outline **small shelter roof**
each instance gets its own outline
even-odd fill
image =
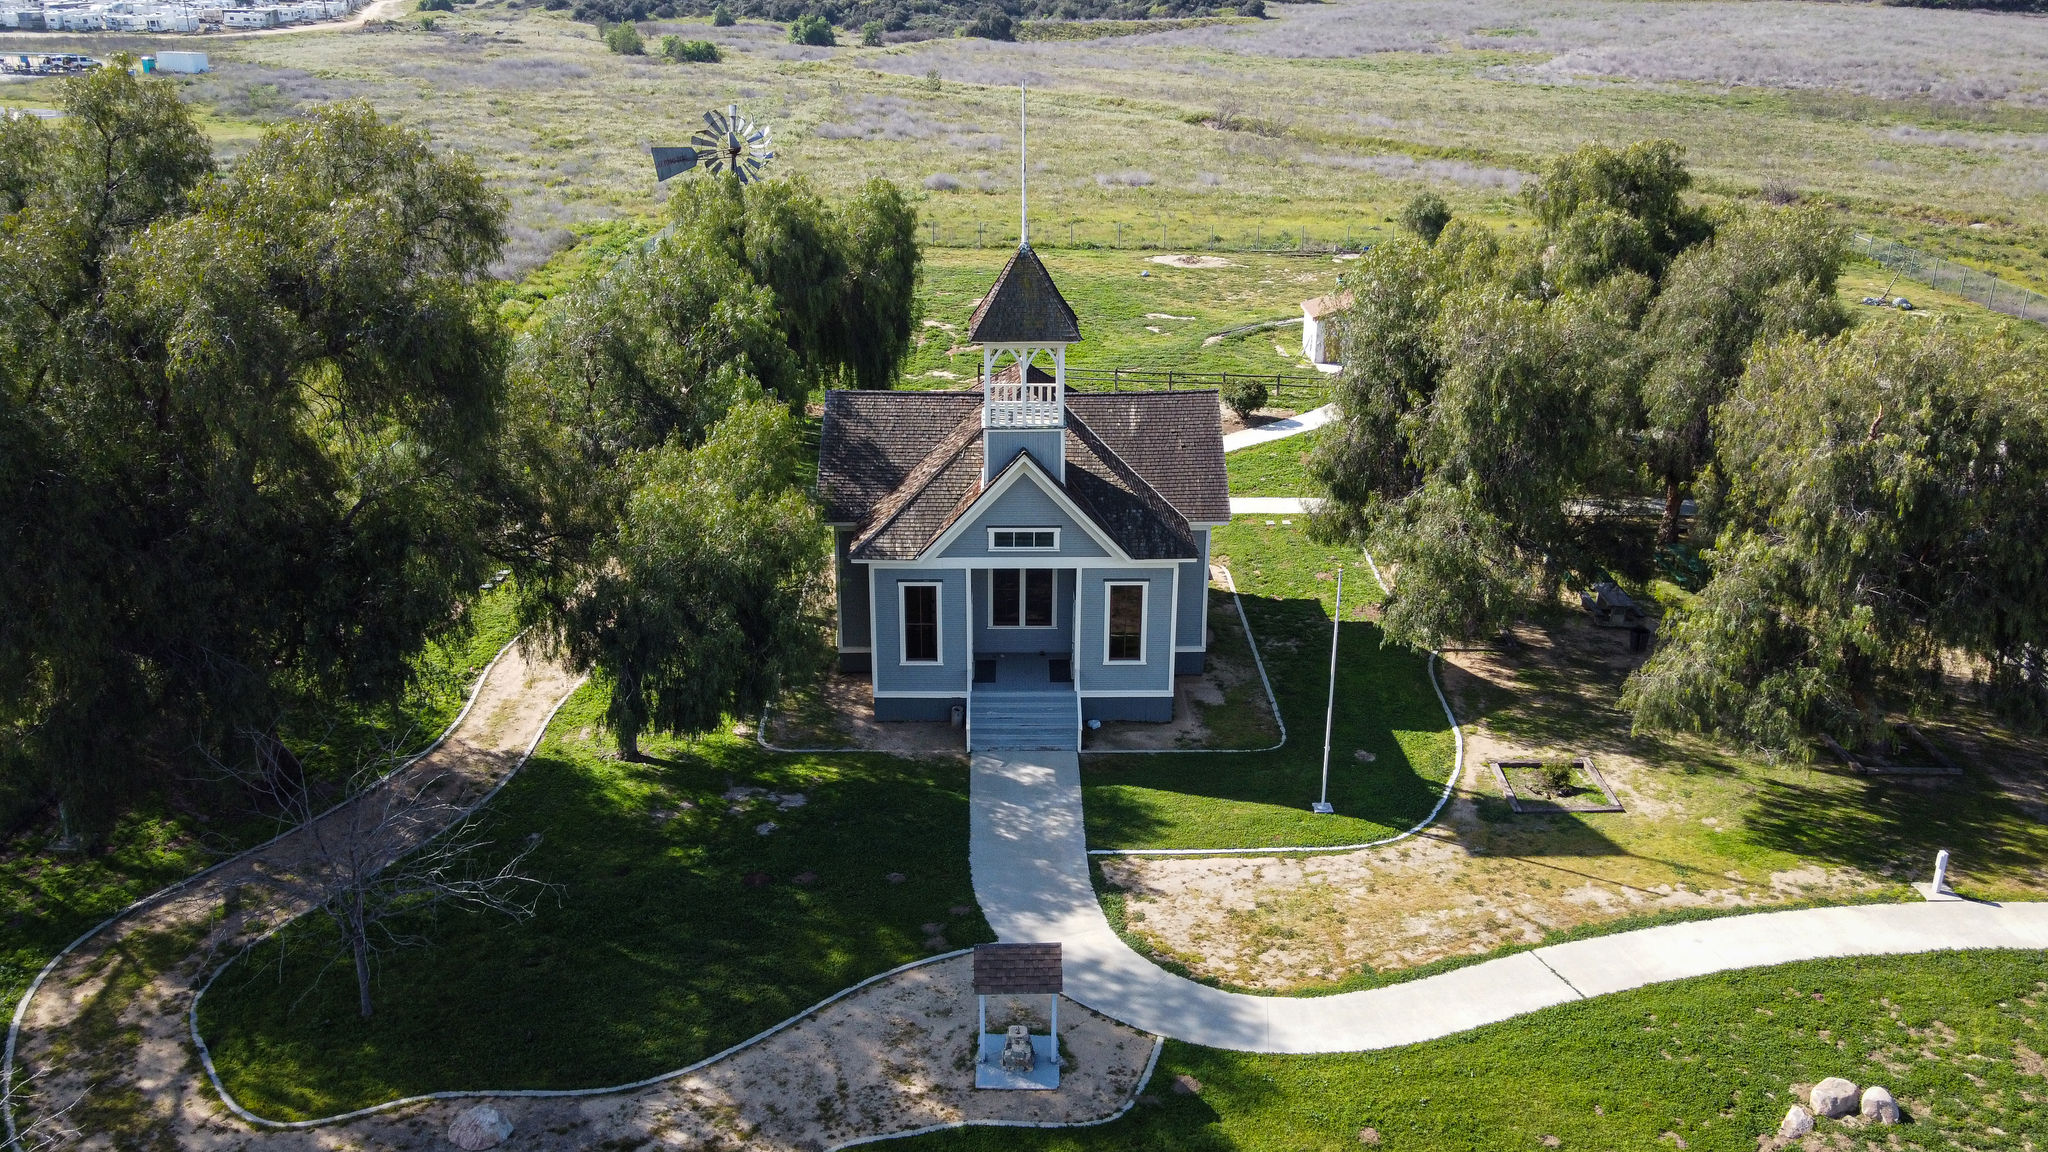
[[[1059,994],[1063,991],[1062,944],[1054,943],[1002,943],[977,945],[973,955],[973,990],[978,995],[1024,995]]]
[[[1303,302],[1302,306],[1306,315],[1310,318],[1318,320],[1333,313],[1350,308],[1355,301],[1354,293],[1348,291],[1316,297]]]

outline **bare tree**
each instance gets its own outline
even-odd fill
[[[346,960],[354,969],[361,1017],[372,1017],[371,978],[374,958],[388,951],[432,943],[416,926],[445,906],[495,912],[517,922],[531,917],[543,897],[559,888],[525,874],[523,865],[542,840],[539,833],[530,834],[510,857],[493,864],[482,826],[460,802],[461,782],[448,774],[409,773],[407,761],[387,754],[363,766],[349,782],[338,804],[321,811],[318,789],[303,770],[278,771],[278,764],[260,755],[247,771],[223,767],[289,829],[289,872],[281,878],[289,896],[321,910],[340,936],[336,962]]]
[[[75,1141],[85,1133],[68,1122],[67,1115],[83,1098],[83,1092],[62,1107],[42,1112],[27,1124],[17,1124],[17,1116],[36,1113],[47,1105],[47,1100],[35,1083],[36,1073],[17,1076],[11,1074],[4,1085],[0,1085],[0,1107],[6,1115],[7,1139],[0,1146],[7,1152],[39,1152]]]

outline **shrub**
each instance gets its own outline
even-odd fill
[[[716,44],[703,40],[686,40],[674,35],[665,35],[661,42],[661,54],[664,58],[675,62],[702,63],[716,63],[721,61],[721,54]]]
[[[1557,797],[1565,795],[1571,788],[1573,772],[1573,765],[1568,762],[1550,761],[1541,764],[1536,770],[1539,790],[1548,796]]]
[[[956,177],[947,173],[936,173],[929,176],[923,181],[923,185],[927,190],[936,191],[959,191],[963,186],[962,182]]]
[[[1269,399],[1268,385],[1261,379],[1227,380],[1222,389],[1222,398],[1226,406],[1242,420],[1247,419],[1252,413],[1266,405]]]
[[[453,10],[453,0],[419,0],[415,10],[422,12],[444,12]]]
[[[1452,212],[1443,198],[1432,192],[1422,192],[1413,197],[1402,209],[1399,222],[1403,229],[1433,244],[1452,218]]]
[[[735,24],[736,20],[732,12],[723,4],[719,4],[714,9],[712,16],[712,24],[717,27],[727,27]]]
[[[999,41],[1011,41],[1015,39],[1014,27],[1009,16],[999,10],[990,9],[985,11],[963,29],[962,36]]]
[[[870,20],[863,25],[861,30],[862,36],[861,42],[863,46],[878,47],[883,44],[884,25],[878,20]]]
[[[1237,6],[1237,15],[1263,19],[1267,16],[1264,0],[1245,0]]]
[[[789,27],[788,39],[791,43],[812,46],[836,46],[837,42],[834,30],[830,22],[822,15],[812,13],[799,16]]]
[[[436,26],[436,22],[434,17],[430,15],[421,15],[418,19],[419,27],[424,31],[430,32],[435,30]]]
[[[636,26],[628,21],[606,27],[602,32],[602,40],[612,52],[623,55],[640,55],[644,53],[644,42]]]
[[[939,92],[943,86],[940,74],[937,68],[931,68],[924,75],[922,82],[924,89],[930,92]]]

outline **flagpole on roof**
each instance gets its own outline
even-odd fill
[[[1025,135],[1026,131],[1026,84],[1020,81],[1020,247],[1028,247],[1028,164]]]

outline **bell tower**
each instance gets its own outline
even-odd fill
[[[1022,92],[1020,88],[1020,245],[969,320],[968,339],[984,347],[980,386],[983,392],[984,483],[1009,464],[1019,451],[1029,452],[1042,467],[1064,482],[1066,348],[1081,339],[1077,319],[1029,243]]]

